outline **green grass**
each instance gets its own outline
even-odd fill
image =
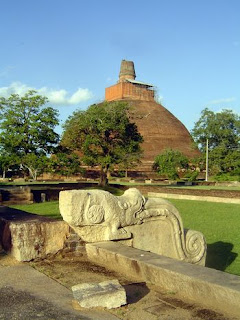
[[[11,205],[10,207],[27,212],[52,218],[58,219],[62,219],[59,209],[59,205],[58,201],[50,201],[48,202],[40,203],[36,203],[24,205]],[[110,192],[116,196],[119,196],[123,194],[123,190],[110,186],[104,187],[106,188],[101,188],[96,186],[96,187],[87,188],[88,190],[91,189],[101,189]]]
[[[206,239],[208,247],[206,265],[209,267],[235,274],[240,275],[240,205],[236,204],[217,203],[197,201],[171,199],[170,201],[176,206],[180,213],[183,220],[184,227],[202,232]]]
[[[21,210],[27,212],[39,215],[57,219],[62,219],[62,218],[59,211],[59,205],[58,201],[50,201],[52,202],[36,203],[24,205],[14,205],[10,206],[10,207]]]
[[[206,239],[208,246],[206,266],[238,275],[240,275],[240,205],[236,204],[216,203],[197,201],[171,199],[170,201],[176,206],[180,213],[183,220],[184,227],[202,232]],[[53,218],[61,219],[57,201],[49,202],[36,204],[12,206],[13,207],[25,211]],[[123,191],[114,189],[110,189],[115,192],[116,195],[120,195]]]

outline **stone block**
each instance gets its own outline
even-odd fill
[[[120,284],[118,280],[110,280],[99,283],[89,283],[79,284],[72,287],[73,296],[78,302],[80,306],[84,308],[103,307],[110,309],[119,307],[126,304],[126,293],[124,289]]]
[[[37,220],[23,221],[10,221],[5,224],[2,237],[3,246],[4,250],[13,256],[16,260],[21,261],[28,261],[32,260],[36,258],[43,258],[50,254],[54,254],[63,249],[65,240],[69,232],[69,226],[65,222],[61,221],[43,221],[36,219]]]
[[[149,180],[145,180],[145,184],[151,184],[152,183],[152,179],[147,179]]]

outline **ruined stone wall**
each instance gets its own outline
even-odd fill
[[[137,100],[150,101],[154,101],[154,91],[147,88],[147,86],[129,83],[127,82],[122,82],[110,87],[109,87],[105,89],[105,100],[110,101],[124,99],[130,99]]]

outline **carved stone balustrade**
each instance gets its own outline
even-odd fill
[[[79,190],[61,191],[59,200],[60,206],[60,212],[64,219],[84,241],[89,242],[112,241],[118,241],[128,246],[196,264],[205,265],[206,253],[206,242],[204,237],[199,231],[187,230],[183,228],[182,220],[178,211],[170,202],[160,198],[151,198],[147,199],[135,188],[130,188],[124,192],[123,196],[115,196],[108,192],[100,190]]]

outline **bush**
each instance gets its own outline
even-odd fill
[[[178,150],[166,149],[160,154],[156,157],[154,162],[153,169],[157,171],[159,175],[165,176],[169,179],[175,180],[179,178],[179,172],[181,169],[185,169],[189,167],[188,166],[189,161],[186,156],[185,156],[179,151]]]
[[[184,176],[185,179],[187,179],[187,181],[195,181],[197,178],[199,174],[199,171],[187,171],[185,175]]]
[[[220,173],[222,174],[218,174],[212,177],[213,180],[218,181],[240,181],[240,175],[233,175],[230,173]]]

